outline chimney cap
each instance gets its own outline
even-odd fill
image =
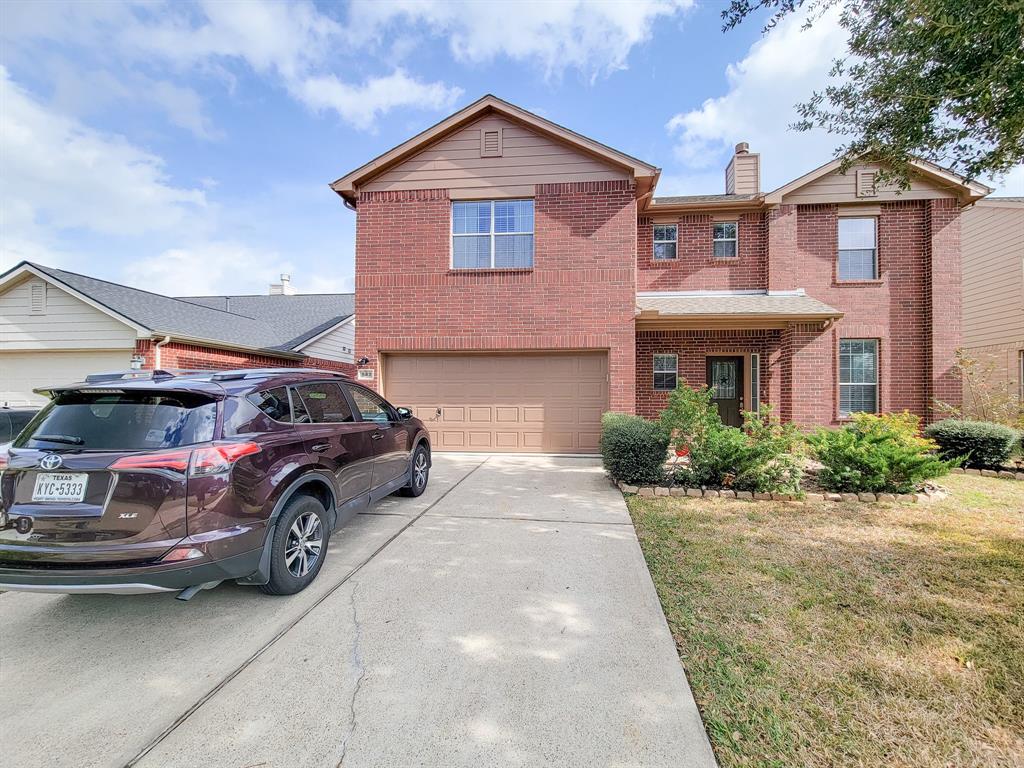
[[[283,272],[280,276],[281,281],[284,283],[290,282],[290,274],[284,273]]]
[[[747,154],[749,151],[749,144],[746,142],[740,142],[735,145],[735,154]]]

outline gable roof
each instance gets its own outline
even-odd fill
[[[638,182],[638,194],[645,194],[653,188],[660,172],[658,168],[532,113],[490,94],[489,94],[333,182],[330,187],[349,203],[354,203],[358,196],[359,186],[391,167],[458,129],[488,114],[494,113],[520,123],[541,134],[566,143],[581,151],[632,173]]]
[[[910,160],[909,165],[919,174],[943,186],[956,188],[962,204],[972,203],[991,193],[994,189],[975,181],[969,181],[949,170],[924,160],[915,158]],[[771,204],[781,203],[784,196],[838,170],[843,162],[843,158],[836,158],[764,195],[764,202]]]
[[[350,294],[334,294],[278,296],[222,296],[174,298],[76,273],[27,262],[22,262],[0,276],[0,287],[26,274],[33,274],[52,283],[142,332],[154,335],[169,335],[179,339],[220,346],[270,352],[280,356],[302,358],[297,349],[303,342],[350,317],[354,310],[354,297]]]

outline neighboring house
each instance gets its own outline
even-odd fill
[[[963,346],[968,356],[977,360],[990,383],[1005,386],[1024,402],[1024,196],[984,199],[962,213],[963,283]],[[970,388],[964,387],[965,406],[970,407]]]
[[[960,384],[951,369],[959,342],[960,209],[991,191],[924,162],[915,162],[912,187],[901,194],[874,186],[875,165],[859,164],[842,175],[833,161],[770,193],[760,190],[759,157],[740,144],[726,172],[725,194],[655,198],[659,169],[489,95],[331,184],[358,217],[355,258],[356,356],[369,358],[359,377],[427,421],[438,450],[596,452],[603,410],[657,415],[677,383],[714,384],[720,410],[728,423],[738,424],[741,412],[771,404],[784,419],[804,424],[837,424],[853,411],[909,410],[930,417],[932,398],[959,399]]]
[[[23,404],[46,401],[31,392],[34,388],[80,380],[89,373],[129,369],[133,364],[145,368],[315,367],[353,373],[354,300],[351,294],[296,295],[289,291],[267,296],[217,296],[172,298],[66,271],[23,262],[0,276],[0,403]]]

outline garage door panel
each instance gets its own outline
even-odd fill
[[[435,446],[440,450],[598,452],[601,414],[608,408],[607,353],[421,354],[389,353],[385,358],[385,379],[387,395],[394,403],[409,406],[432,430]]]
[[[132,350],[80,351],[55,352],[39,351],[0,352],[0,403],[6,402],[12,405],[44,405],[48,399],[35,394],[32,389],[81,381],[89,374],[108,371],[129,369]]]

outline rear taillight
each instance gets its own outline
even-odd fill
[[[260,452],[261,448],[258,444],[251,442],[243,443],[225,443],[195,450],[193,454],[191,472],[193,476],[219,473],[227,470],[236,462],[245,456]]]
[[[0,448],[0,471],[2,471],[8,467],[8,453],[6,448]]]
[[[179,449],[126,456],[119,459],[109,466],[113,470],[164,469],[185,473],[187,470],[192,477],[219,473],[227,470],[242,457],[258,453],[261,449],[258,444],[250,442],[243,443],[225,443],[197,449]]]
[[[144,454],[136,454],[122,457],[109,466],[111,470],[165,469],[184,473],[188,468],[192,451],[187,449],[178,449]]]

